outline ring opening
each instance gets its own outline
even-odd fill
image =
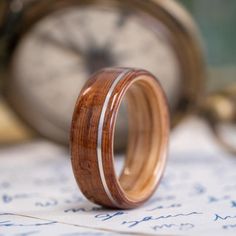
[[[165,164],[166,146],[163,150],[163,140],[162,136],[165,135],[163,129],[163,118],[160,107],[163,102],[163,95],[160,91],[160,88],[154,79],[147,78],[146,74],[141,76],[137,77],[133,84],[128,89],[124,98],[126,102],[128,113],[128,121],[129,125],[128,132],[128,140],[127,151],[123,169],[119,178],[119,182],[127,197],[132,201],[139,201],[144,200],[150,196],[150,192],[153,192],[162,174]]]

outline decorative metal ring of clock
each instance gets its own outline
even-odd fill
[[[26,123],[39,133],[44,136],[60,143],[68,143],[68,136],[73,108],[79,91],[90,74],[103,67],[114,66],[140,67],[150,71],[159,78],[166,92],[171,110],[172,126],[176,125],[185,115],[194,110],[202,97],[204,89],[205,70],[202,53],[195,25],[185,10],[172,0],[128,0],[124,1],[116,0],[17,0],[10,1],[6,0],[4,15],[1,20],[1,42],[5,50],[1,58],[5,65],[3,89],[7,100],[17,113]],[[126,116],[124,105],[118,116],[116,141],[118,148],[123,148],[125,144]]]

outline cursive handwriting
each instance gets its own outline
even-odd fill
[[[232,216],[229,215],[225,216],[221,216],[217,214],[215,214],[215,216],[214,221],[221,220],[233,219],[236,218],[236,215]]]
[[[154,221],[162,219],[173,218],[186,216],[202,214],[201,212],[192,212],[190,213],[182,213],[173,215],[169,214],[171,215],[160,216],[158,217],[150,216],[146,216],[139,220],[131,221],[123,221],[122,224],[128,224],[129,229],[130,228],[138,225],[144,222],[150,221]]]
[[[87,209],[83,207],[76,208],[72,208],[64,210],[65,213],[72,212],[72,213],[81,212],[91,212],[100,211],[104,210],[104,208],[95,206]]]
[[[30,198],[34,196],[35,196],[35,194],[31,194],[22,193],[20,194],[11,195],[5,194],[2,195],[2,199],[3,203],[10,203],[14,200],[19,199],[25,199]]]
[[[236,201],[231,201],[231,204],[232,208],[236,208]]]
[[[181,231],[188,230],[194,228],[194,224],[188,223],[183,223],[179,224],[167,224],[157,225],[151,228],[156,231],[157,231],[161,229],[168,228],[174,228]]]
[[[42,201],[35,202],[35,206],[40,207],[45,207],[56,206],[58,203],[59,202],[55,199],[50,199],[46,200],[44,202]]]
[[[225,229],[235,229],[236,228],[236,224],[231,224],[233,225],[223,225],[222,228]]]
[[[230,196],[228,195],[224,195],[226,196],[218,197],[218,198],[214,196],[209,196],[208,198],[208,202],[211,203],[222,201],[230,199]]]
[[[151,211],[163,209],[176,208],[178,208],[182,206],[182,204],[178,203],[173,203],[173,204],[165,206],[164,205],[160,205],[151,209],[146,210],[148,211]]]
[[[126,214],[128,214],[121,211],[120,211],[118,212],[117,212],[109,214],[110,213],[106,214],[101,214],[95,215],[95,218],[98,218],[102,220],[102,221],[106,221],[118,216]]]
[[[51,225],[57,223],[56,221],[50,221],[41,223],[25,224],[21,224],[15,223],[9,220],[5,220],[7,221],[0,221],[0,227],[6,226],[4,227],[19,226],[25,226],[23,227],[28,226],[40,226]]]
[[[36,234],[40,234],[40,231],[26,231],[28,232],[19,233],[14,236],[27,236]]]
[[[202,184],[198,183],[196,184],[194,184],[193,188],[193,192],[189,194],[191,195],[189,196],[196,196],[204,194],[207,190],[206,191],[206,186],[205,188]]]

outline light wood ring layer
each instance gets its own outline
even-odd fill
[[[71,143],[72,165],[76,180],[81,190],[86,197],[93,202],[107,207],[118,208],[133,208],[138,206],[145,202],[152,194],[156,188],[164,171],[167,155],[167,151],[169,132],[169,117],[168,108],[165,96],[161,87],[153,75],[144,70],[125,68],[108,68],[100,71],[93,75],[87,82],[81,91],[74,110],[71,129]],[[128,114],[129,118],[129,133],[126,157],[124,167],[120,177],[116,176],[114,165],[114,155],[113,150],[116,119],[121,102],[124,97],[127,103]]]

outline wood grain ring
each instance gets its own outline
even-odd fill
[[[144,70],[124,68],[108,68],[100,71],[95,74],[87,81],[80,94],[76,104],[72,120],[71,135],[71,143],[72,165],[74,174],[77,182],[81,190],[86,197],[93,202],[107,207],[118,208],[133,208],[138,206],[145,202],[152,194],[156,188],[164,171],[166,161],[169,131],[169,115],[165,96],[161,87],[153,75]],[[115,127],[116,119],[120,104],[125,95],[127,103],[129,120],[129,132],[127,152],[124,167],[120,177],[118,178],[115,173],[113,148]]]

